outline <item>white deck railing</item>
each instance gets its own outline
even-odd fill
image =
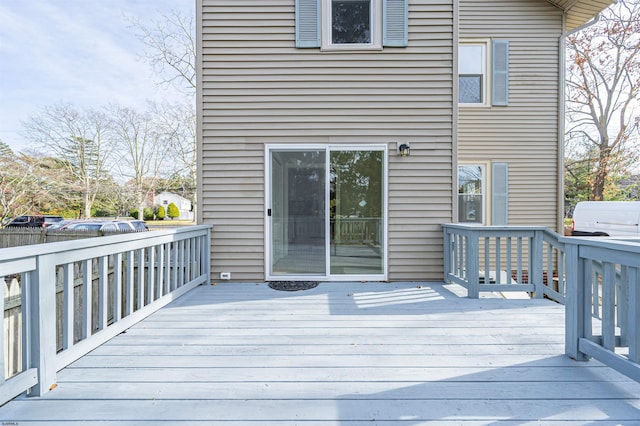
[[[509,292],[513,291],[530,293],[540,298],[545,296],[564,303],[565,279],[564,246],[558,235],[544,227],[522,226],[486,226],[459,224],[444,224],[443,228],[444,232],[444,282],[453,282],[461,285],[467,289],[469,298],[478,298],[481,292]]]
[[[192,288],[210,281],[210,226],[193,226],[177,229],[128,234],[55,243],[0,249],[0,275],[7,285],[20,285],[18,301],[12,309],[17,309],[20,324],[12,345],[21,345],[19,367],[10,373],[0,375],[0,404],[26,391],[31,395],[42,395],[55,384],[57,372],[74,361]],[[6,371],[5,365],[8,361],[4,331],[0,336],[0,348],[5,348],[0,355],[1,371]],[[4,324],[9,320],[4,304],[4,297],[0,297],[0,312],[4,312]]]
[[[572,238],[562,238],[566,248],[567,270],[566,326],[566,355],[578,360],[586,360],[592,357],[640,382],[640,240],[605,238]]]

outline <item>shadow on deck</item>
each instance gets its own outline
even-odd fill
[[[0,419],[6,424],[70,424],[77,422],[108,424],[358,425],[487,424],[563,423],[640,424],[640,384],[595,361],[578,363],[564,356],[564,307],[547,300],[505,300],[497,296],[478,299],[461,298],[458,287],[439,284],[395,283],[324,283],[312,290],[280,293],[263,284],[230,284],[200,286],[59,372],[57,388],[41,397],[19,398],[0,408]]]

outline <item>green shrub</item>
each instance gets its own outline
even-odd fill
[[[166,216],[166,212],[164,206],[160,205],[158,205],[156,211],[156,219],[159,220],[164,220]]]
[[[135,219],[139,219],[138,214],[138,210],[136,209],[129,211],[129,215]]]
[[[180,216],[180,212],[178,208],[174,203],[170,203],[168,206],[167,210],[167,214],[170,219],[172,219],[176,218]]]
[[[153,220],[154,214],[153,210],[151,208],[147,207],[146,206],[143,210],[143,219],[146,220]]]

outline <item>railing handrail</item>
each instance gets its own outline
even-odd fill
[[[96,238],[90,238],[31,245],[5,248],[0,248],[0,276],[3,276],[2,263],[6,261],[13,261],[24,258],[55,253],[59,253],[83,249],[87,249],[121,244],[133,241],[144,241],[153,240],[168,236],[195,233],[212,228],[212,225],[194,225],[168,229],[154,230],[143,232],[122,233]]]

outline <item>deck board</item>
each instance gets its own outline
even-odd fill
[[[435,284],[326,283],[310,291],[278,292],[263,284],[222,284],[197,288],[59,372],[57,389],[39,398],[19,398],[0,407],[0,421],[22,424],[82,424],[120,425],[131,424],[232,425],[380,425],[461,424],[469,425],[506,424],[640,424],[640,384],[597,362],[575,363],[564,355],[564,307],[546,300],[506,300],[496,296],[473,300],[456,295],[456,288]]]

